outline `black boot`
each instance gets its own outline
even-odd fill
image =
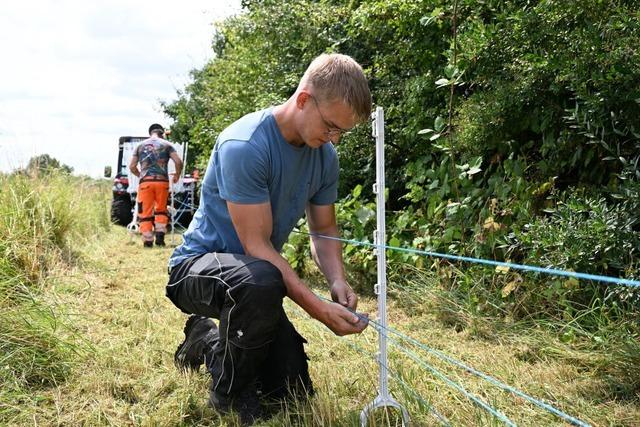
[[[219,393],[212,389],[210,391],[208,404],[221,414],[227,414],[232,411],[238,414],[242,426],[250,426],[262,418],[263,413],[255,386],[250,386],[234,396],[229,396]]]
[[[155,242],[156,246],[166,246],[164,238],[165,238],[165,233],[163,232],[156,232],[155,238]]]
[[[206,317],[195,315],[191,315],[184,326],[185,341],[178,346],[174,356],[174,361],[177,368],[184,371],[189,370],[197,371],[204,362],[204,355],[208,348],[213,347],[218,340],[219,335],[218,330],[213,320]]]
[[[146,248],[152,248],[153,246],[153,241],[144,241],[143,243],[143,247]]]

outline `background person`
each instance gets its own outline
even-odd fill
[[[169,189],[168,160],[172,159],[175,164],[175,173],[173,177],[173,183],[177,183],[181,174],[183,163],[173,146],[163,138],[165,129],[159,124],[152,124],[149,128],[150,138],[143,141],[137,146],[129,166],[131,172],[140,178],[137,196],[138,210],[138,219],[144,247],[151,248],[153,244],[155,226],[155,243],[159,246],[165,246],[164,238],[166,233],[169,218],[167,210],[167,204]]]

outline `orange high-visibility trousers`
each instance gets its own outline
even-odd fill
[[[137,198],[138,204],[138,220],[140,224],[140,231],[145,241],[153,241],[153,223],[155,223],[155,232],[166,232],[167,225],[169,218],[167,210],[167,202],[169,189],[169,185],[168,181],[143,181],[139,185]]]

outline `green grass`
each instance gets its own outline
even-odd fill
[[[0,322],[0,343],[10,350],[1,352],[0,375],[0,425],[34,425],[237,426],[235,416],[221,416],[205,405],[210,378],[205,372],[182,374],[173,367],[173,353],[181,339],[185,316],[165,298],[166,262],[172,248],[143,251],[138,237],[131,238],[123,228],[111,227],[109,233],[96,232],[104,225],[95,219],[81,227],[81,236],[63,239],[47,249],[51,257],[46,267],[12,276],[31,264],[11,263],[0,285],[21,297],[4,300]],[[637,426],[640,419],[640,397],[633,385],[637,378],[638,341],[632,326],[620,321],[607,323],[595,313],[582,313],[601,322],[597,340],[593,329],[585,330],[570,319],[516,320],[473,309],[455,289],[437,273],[407,269],[390,276],[389,326],[527,393],[595,425]],[[377,335],[371,327],[359,336],[338,338],[287,300],[286,310],[301,333],[307,338],[311,374],[317,393],[310,401],[289,403],[262,426],[358,426],[361,409],[377,396]],[[389,348],[390,392],[408,409],[415,426],[438,424],[429,408],[433,407],[455,426],[500,425],[494,418],[391,344]],[[560,419],[416,347],[404,344],[421,359],[522,426],[564,425]],[[401,425],[397,411],[377,410],[369,424],[377,426]],[[376,314],[375,299],[363,296],[359,310]],[[104,202],[104,195],[83,198]],[[316,292],[327,295],[322,286],[315,286]]]
[[[12,426],[27,423],[75,425],[139,425],[144,426],[211,425],[236,426],[238,421],[232,416],[221,417],[205,405],[210,378],[205,372],[181,374],[173,366],[173,352],[182,338],[182,327],[186,318],[164,297],[165,263],[171,248],[142,252],[138,238],[132,241],[123,229],[114,227],[111,232],[87,250],[86,275],[76,274],[54,290],[60,303],[75,307],[70,318],[74,334],[82,336],[94,349],[79,354],[64,382],[37,390],[31,400],[39,405],[16,405],[20,410],[4,421]],[[434,307],[442,303],[437,294],[415,290],[413,306],[406,306],[404,299],[396,297],[389,304],[391,326],[417,339],[536,397],[553,402],[559,407],[596,425],[633,425],[640,416],[638,400],[621,400],[604,393],[606,383],[596,370],[575,363],[578,357],[593,359],[591,352],[559,346],[560,341],[542,326],[521,335],[501,330],[491,336],[491,322],[468,316],[464,328],[457,330]],[[339,338],[288,302],[287,311],[309,343],[310,368],[318,393],[310,402],[290,404],[262,426],[357,426],[361,409],[377,395],[377,366],[370,357],[377,349],[376,333],[369,327],[361,336]],[[424,403],[431,405],[455,425],[499,425],[497,421],[391,346],[389,361],[390,369],[415,391],[408,391],[396,378],[389,379],[392,394],[407,407],[416,425],[433,425],[437,422]],[[559,419],[413,347],[420,357],[521,425],[562,425]],[[399,417],[394,411],[377,411],[370,425],[383,426],[400,425]],[[360,304],[363,311],[375,312],[375,301],[366,297]],[[397,283],[391,280],[390,288],[396,291]],[[548,350],[558,345],[559,353]]]
[[[77,337],[62,335],[67,326],[63,308],[46,292],[54,282],[50,280],[52,273],[65,270],[77,259],[72,249],[74,240],[79,245],[92,235],[97,235],[108,226],[105,207],[105,186],[100,183],[64,175],[52,174],[41,179],[22,175],[0,176],[0,327],[0,419],[22,413],[23,407],[35,404],[34,391],[53,387],[66,379],[81,350]]]

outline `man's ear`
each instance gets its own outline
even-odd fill
[[[296,95],[296,104],[297,108],[301,110],[309,99],[311,95],[306,91],[302,90],[303,91],[299,91]]]

